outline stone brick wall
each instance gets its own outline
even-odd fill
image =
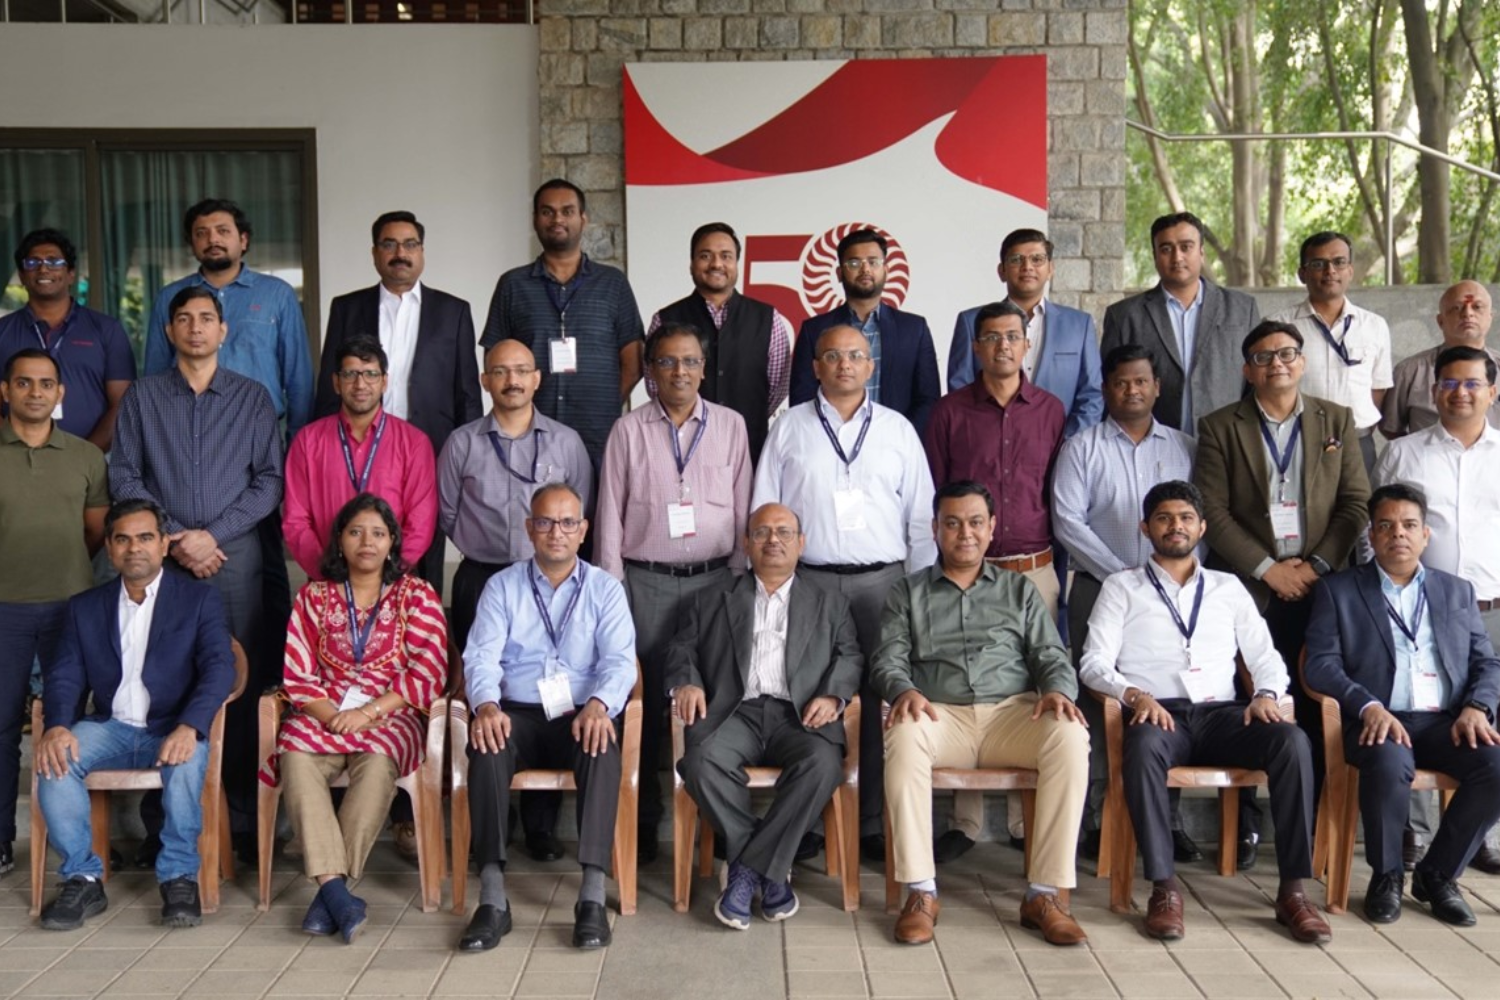
[[[954,57],[1044,53],[1048,56],[1050,235],[1058,250],[1053,297],[1100,315],[1122,286],[1124,246],[1124,132],[1127,14],[1124,0],[539,0],[540,175],[566,177],[588,192],[591,224],[584,247],[594,257],[622,264],[625,252],[620,71],[626,62]]]

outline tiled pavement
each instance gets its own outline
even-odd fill
[[[838,884],[808,869],[798,873],[802,912],[782,925],[757,922],[747,933],[726,931],[712,917],[714,881],[697,880],[691,913],[678,916],[670,907],[670,867],[665,857],[643,873],[638,915],[615,919],[615,943],[604,952],[580,953],[568,947],[577,869],[517,861],[508,880],[516,927],[496,951],[462,956],[451,950],[465,919],[448,912],[423,914],[415,902],[416,874],[382,841],[358,892],[370,902],[371,926],[354,946],[303,936],[297,928],[311,891],[288,860],[279,863],[274,907],[262,915],[253,906],[253,875],[246,871],[224,889],[224,906],[198,929],[168,931],[154,925],[160,899],[148,874],[122,873],[109,882],[110,910],[77,933],[38,930],[27,916],[26,845],[19,845],[18,869],[0,882],[0,996],[204,998],[238,1000],[242,997],[492,997],[705,998],[709,1000],[771,1000],[782,997],[1210,997],[1498,997],[1500,990],[1500,879],[1475,874],[1463,880],[1481,920],[1477,928],[1460,932],[1437,923],[1411,900],[1401,922],[1378,930],[1355,914],[1332,918],[1334,941],[1326,947],[1296,946],[1271,917],[1274,865],[1267,856],[1253,875],[1221,880],[1207,864],[1183,866],[1188,895],[1188,937],[1169,946],[1144,939],[1137,920],[1108,912],[1107,885],[1084,874],[1073,909],[1090,936],[1088,946],[1056,950],[1019,928],[1020,854],[986,843],[940,873],[943,909],[935,946],[903,947],[890,942],[893,919],[880,911],[881,880],[871,867],[863,877],[864,908],[853,916],[838,910]],[[1145,886],[1137,880],[1137,905],[1144,905]],[[1355,871],[1355,886],[1362,889],[1367,872]]]

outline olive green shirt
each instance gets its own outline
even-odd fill
[[[47,442],[37,449],[26,445],[7,420],[0,424],[0,603],[38,603],[63,601],[93,585],[93,569],[84,534],[84,509],[109,506],[107,466],[102,452],[93,444],[54,427]]]
[[[906,577],[891,588],[882,617],[880,641],[872,660],[871,685],[890,704],[905,691],[916,688],[930,701],[946,704],[994,703],[1026,691],[1058,692],[1073,700],[1077,695],[1077,675],[1039,592],[1024,576],[986,563],[978,580],[967,590],[962,590],[935,565]]]

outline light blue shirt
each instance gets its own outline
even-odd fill
[[[849,324],[862,332],[869,344],[873,370],[872,376],[865,385],[869,399],[877,403],[880,401],[881,361],[881,345],[879,321],[882,305],[878,301],[876,306],[861,323],[851,307],[846,306]]]
[[[1101,423],[1083,430],[1063,443],[1054,469],[1052,488],[1052,523],[1054,533],[1081,569],[1101,582],[1112,574],[1143,565],[1153,550],[1148,539],[1139,531],[1145,494],[1161,481],[1190,479],[1196,442],[1184,433],[1156,422],[1138,445],[1111,417]]]
[[[1451,697],[1451,681],[1436,662],[1436,649],[1432,626],[1432,610],[1429,603],[1415,634],[1415,648],[1387,613],[1386,619],[1395,650],[1395,671],[1389,710],[1394,711],[1414,711],[1412,675],[1418,664],[1424,662],[1438,674],[1441,691],[1440,704],[1447,706]],[[1409,627],[1415,613],[1419,596],[1425,584],[1426,569],[1419,566],[1413,578],[1405,587],[1399,587],[1378,565],[1382,594],[1388,605],[1396,608]]]
[[[635,629],[622,584],[611,575],[580,560],[555,590],[533,560],[517,563],[490,578],[480,598],[463,658],[469,704],[476,708],[484,703],[541,705],[542,699],[538,686],[555,651],[537,606],[530,581],[534,581],[556,629],[561,629],[557,654],[567,673],[575,706],[583,707],[591,697],[599,700],[612,718],[623,709],[636,680]],[[565,628],[562,618],[579,587],[583,591]]]
[[[1162,293],[1166,303],[1168,315],[1173,327],[1174,336],[1185,375],[1182,388],[1182,408],[1181,427],[1194,428],[1192,400],[1191,373],[1196,341],[1197,327],[1201,312],[1204,295],[1204,282],[1200,277],[1198,292],[1191,306],[1183,307],[1177,298],[1163,287]]]
[[[185,287],[204,285],[216,292],[229,331],[218,355],[223,367],[262,383],[269,391],[278,419],[286,418],[287,440],[312,419],[314,394],[312,367],[302,309],[291,286],[281,279],[242,267],[236,278],[222,289],[213,289],[198,271],[168,285],[156,295],[146,330],[143,375],[155,375],[173,366],[176,354],[165,334],[172,298]]]

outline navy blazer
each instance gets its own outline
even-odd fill
[[[1306,636],[1305,680],[1309,688],[1336,698],[1346,720],[1357,720],[1361,710],[1372,701],[1389,706],[1395,674],[1395,647],[1377,565],[1370,563],[1327,576],[1314,587],[1311,617]],[[1500,697],[1500,667],[1478,609],[1473,585],[1459,577],[1428,567],[1425,580],[1427,602],[1439,664],[1450,682],[1451,696],[1447,710],[1455,714],[1469,701],[1478,701],[1494,710]]]
[[[417,342],[408,379],[408,422],[427,435],[437,456],[453,430],[480,417],[484,409],[479,380],[475,330],[468,302],[423,284]],[[339,411],[340,401],[331,384],[338,350],[346,338],[363,334],[379,339],[379,285],[336,297],[331,304],[317,382],[314,417],[328,416]]]
[[[1067,415],[1064,431],[1065,439],[1100,422],[1104,414],[1102,391],[1102,367],[1098,336],[1093,317],[1087,313],[1049,301],[1045,302],[1043,343],[1031,382],[1060,399]],[[964,310],[957,318],[947,364],[947,385],[949,393],[972,383],[978,377],[973,343],[974,325],[981,306]]]
[[[146,728],[155,736],[166,737],[179,723],[191,726],[206,739],[214,716],[235,684],[234,656],[219,590],[172,570],[164,570],[156,597],[142,677],[150,698]],[[54,664],[44,677],[44,727],[72,727],[84,717],[85,699],[92,691],[95,710],[90,720],[108,720],[122,675],[118,604],[123,582],[119,578],[70,598]]]
[[[906,416],[921,438],[931,410],[941,393],[934,342],[925,318],[881,303],[878,319],[881,347],[879,403]],[[794,406],[814,398],[819,387],[812,366],[817,339],[828,328],[841,325],[860,326],[845,305],[804,321],[798,334],[793,354],[788,404]]]

